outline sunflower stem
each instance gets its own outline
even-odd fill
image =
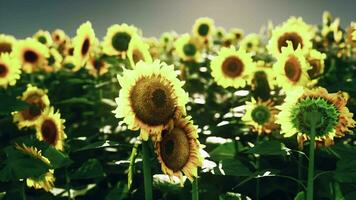
[[[152,192],[152,183],[151,166],[149,152],[148,141],[142,141],[143,162],[144,183],[145,193],[145,200],[151,200],[153,199]]]
[[[256,200],[259,200],[260,196],[260,181],[258,177],[256,180]],[[256,157],[256,171],[259,171],[260,165],[260,159],[259,155],[257,156]],[[257,135],[256,140],[256,144],[254,145],[258,145],[260,142],[260,135]]]
[[[314,171],[314,161],[315,147],[316,123],[316,118],[310,117],[310,121],[309,119],[310,125],[310,136],[309,155],[308,176],[307,185],[307,200],[313,200],[313,193],[314,187],[313,183]]]
[[[70,184],[70,179],[68,174],[68,170],[66,166],[65,171],[66,183],[67,197],[68,195],[67,199],[70,200],[71,199]]]
[[[303,176],[302,178],[302,168],[303,158],[301,154],[299,152],[298,155],[298,180],[302,180]],[[302,188],[298,183],[298,190],[299,192]]]
[[[192,183],[192,200],[199,200],[199,192],[198,179],[199,178],[195,177]]]

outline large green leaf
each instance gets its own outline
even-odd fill
[[[282,142],[273,140],[274,141],[264,141],[259,144],[256,145],[252,148],[246,151],[246,153],[256,154],[265,155],[289,155],[291,150],[286,147]]]
[[[105,174],[104,171],[103,167],[98,159],[90,159],[88,160],[82,164],[82,166],[77,169],[72,175],[71,173],[71,179],[86,179],[99,178],[104,177]]]
[[[214,174],[222,175],[241,176],[248,176],[252,173],[251,172],[248,167],[247,167],[241,162],[237,159],[227,159],[220,161],[217,167],[214,168]]]
[[[235,149],[235,145],[233,142],[229,142],[220,145],[211,151],[209,154],[213,160],[217,161],[225,159],[231,159],[235,157],[236,150]]]
[[[119,200],[123,199],[127,196],[128,192],[128,188],[127,185],[122,182],[118,182],[118,183],[108,194],[105,198],[105,200]]]
[[[339,160],[337,163],[337,167],[334,173],[334,175],[335,179],[339,181],[339,182],[354,183],[356,182],[356,160]]]
[[[70,165],[72,162],[69,158],[68,156],[57,150],[51,146],[49,146],[44,152],[44,156],[49,159],[52,166],[55,169]]]
[[[5,115],[9,114],[14,111],[19,111],[24,109],[28,107],[28,105],[26,102],[22,101],[17,98],[13,96],[9,96],[4,94],[0,94],[1,103],[0,104],[0,115]]]

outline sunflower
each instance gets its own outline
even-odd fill
[[[50,103],[47,95],[45,90],[40,89],[28,83],[26,91],[25,90],[20,98],[20,99],[25,102],[29,104],[29,108],[26,109],[21,111],[16,111],[12,113],[14,122],[18,122],[18,127],[21,129],[25,127],[29,127],[35,125],[37,121],[43,113],[47,107],[49,107]]]
[[[103,50],[105,54],[115,56],[113,55],[118,55],[122,58],[126,58],[126,54],[128,50],[130,42],[133,37],[137,35],[137,28],[133,26],[130,26],[126,24],[122,24],[120,25],[117,24],[110,26],[107,31],[105,38],[104,36],[103,46]]]
[[[109,70],[110,65],[103,59],[97,56],[91,56],[89,59],[88,64],[87,62],[86,68],[88,71],[88,73],[95,77],[101,76],[108,72]]]
[[[21,70],[21,66],[18,60],[11,57],[8,53],[4,53],[0,54],[0,87],[7,88],[8,85],[12,86],[16,84],[17,80],[20,78]]]
[[[141,136],[144,140],[148,139],[149,134],[157,135],[161,133],[162,130],[171,127],[173,123],[173,118],[177,118],[185,114],[185,105],[188,101],[188,94],[182,89],[183,83],[176,76],[173,65],[169,66],[163,62],[157,60],[152,63],[145,63],[141,61],[138,62],[133,70],[125,70],[122,76],[118,76],[119,83],[122,87],[119,93],[119,97],[115,99],[118,106],[116,110],[113,111],[117,118],[124,118],[123,121],[128,125],[129,129],[134,130],[141,128]]]
[[[175,40],[176,40],[178,36],[177,37],[177,33],[173,32],[166,32],[162,33],[159,39],[160,44],[161,48],[167,52],[171,51],[173,49]]]
[[[225,36],[226,32],[226,30],[222,27],[217,27],[216,29],[215,27],[214,38],[219,41],[220,40]]]
[[[47,62],[43,67],[46,72],[51,72],[58,71],[62,66],[63,57],[62,56],[58,51],[57,49],[52,47],[49,51],[49,57],[47,58]]]
[[[257,53],[259,51],[261,42],[261,36],[257,34],[252,33],[243,38],[240,43],[240,48],[242,48],[246,50],[248,52],[252,52]]]
[[[27,39],[20,41],[16,42],[13,49],[13,56],[18,59],[19,59],[22,65],[22,69],[27,73],[31,73],[37,70],[42,67],[45,64],[46,60],[49,56],[49,51],[47,47],[41,43],[36,40],[31,38],[27,38]]]
[[[73,71],[74,68],[76,68],[75,58],[72,56],[69,55],[65,57],[62,63],[63,68],[68,69],[72,71]]]
[[[323,25],[321,32],[321,34],[324,38],[327,43],[331,43],[335,42],[338,43],[341,41],[343,34],[343,33],[340,27],[340,20],[341,19],[337,18],[329,25]]]
[[[251,126],[253,132],[257,132],[260,135],[264,133],[268,134],[269,133],[273,130],[277,128],[277,126],[275,123],[275,117],[278,112],[278,110],[274,107],[274,103],[271,100],[263,101],[259,98],[257,102],[255,99],[252,99],[251,102],[246,102],[246,108],[245,106],[246,111],[242,119],[248,126]]]
[[[231,86],[237,88],[246,86],[246,79],[250,76],[251,70],[256,66],[251,57],[251,56],[242,49],[236,51],[235,47],[225,48],[224,46],[218,53],[218,54],[211,62],[211,68],[212,72],[211,73],[217,83],[218,84],[225,88]]]
[[[33,37],[35,39],[41,43],[49,47],[51,46],[53,42],[52,39],[51,35],[48,31],[40,30],[34,34]]]
[[[148,44],[149,48],[149,52],[152,59],[152,60],[157,59],[159,59],[160,55],[160,44],[158,40],[156,38],[152,37],[151,38],[147,38],[145,42]]]
[[[56,29],[56,30],[52,32],[51,37],[52,35],[52,41],[58,45],[62,45],[65,41],[67,36],[66,35],[64,31],[60,29]]]
[[[324,61],[326,58],[326,54],[320,52],[314,49],[312,49],[309,53],[307,57],[307,60],[309,64],[312,68],[307,71],[311,79],[319,78],[318,77],[323,74],[324,70]]]
[[[0,54],[5,53],[11,53],[14,45],[16,41],[16,39],[12,36],[10,35],[0,34]]]
[[[299,46],[304,53],[307,53],[312,46],[312,41],[311,43],[312,35],[310,31],[310,26],[305,23],[302,18],[291,17],[281,26],[277,26],[272,32],[271,38],[268,43],[267,48],[271,54],[277,57],[282,53],[282,47],[286,47],[288,44],[287,40],[292,43],[294,51]]]
[[[311,90],[308,89],[298,88],[288,93],[284,104],[277,107],[280,111],[275,122],[281,125],[281,133],[283,133],[286,138],[298,133],[298,139],[302,136],[309,138],[310,136],[310,116],[313,112],[320,116],[319,119],[315,119],[317,122],[315,129],[316,133],[315,137],[316,141],[322,141],[330,144],[330,140],[332,140],[336,137],[341,137],[352,131],[349,129],[355,127],[356,122],[352,119],[353,115],[346,106],[346,104],[349,96],[342,92],[330,93],[324,88],[319,87]]]
[[[95,34],[91,24],[88,20],[87,22],[84,23],[77,29],[76,36],[73,40],[73,45],[74,49],[73,51],[73,55],[76,60],[75,59],[76,67],[72,70],[74,71],[78,71],[81,67],[85,65],[89,58],[89,55],[92,50],[93,47],[95,42]]]
[[[140,37],[137,36],[133,37],[129,45],[128,52],[127,52],[130,63],[133,68],[137,62],[141,60],[147,63],[152,63],[152,58],[149,51],[149,45],[144,42]]]
[[[64,132],[64,124],[65,120],[61,119],[60,113],[58,111],[54,113],[54,109],[52,106],[51,108],[47,108],[47,110],[43,112],[45,113],[37,120],[35,127],[36,127],[36,136],[38,140],[43,141],[44,141],[59,150],[63,150],[63,141],[66,137],[65,133]]]
[[[307,71],[311,68],[303,54],[302,50],[300,48],[294,49],[292,42],[287,41],[288,45],[287,47],[282,47],[282,53],[278,56],[277,61],[273,66],[273,68],[276,74],[277,83],[279,83],[285,90],[290,89],[294,87],[304,86],[309,83],[310,79]]]
[[[203,41],[207,41],[211,37],[215,30],[214,22],[215,21],[210,18],[204,17],[196,20],[193,26],[192,30],[192,34],[196,37],[202,39]]]
[[[244,31],[241,29],[237,28],[233,28],[229,31],[233,36],[234,34],[234,37],[236,41],[240,41],[244,36]]]
[[[197,177],[197,168],[202,165],[203,158],[200,153],[200,144],[198,140],[197,127],[193,125],[193,121],[190,121],[190,117],[175,120],[173,130],[163,130],[161,134],[162,134],[161,139],[155,142],[155,147],[159,162],[161,163],[161,168],[164,173],[170,176],[176,176],[182,179],[183,174],[188,177],[189,181],[193,181],[194,177]]]
[[[26,183],[28,187],[33,187],[36,189],[43,189],[48,192],[49,191],[54,187],[54,183],[55,179],[53,174],[54,172],[51,168],[49,171],[44,174],[43,174],[38,177],[34,177],[28,178],[26,179]],[[21,146],[17,144],[16,145],[16,149],[25,153],[41,161],[50,166],[50,162],[47,158],[42,155],[41,150],[37,150],[37,148],[35,147],[28,147],[24,144]]]
[[[248,82],[252,86],[252,90],[255,98],[261,98],[262,100],[266,100],[270,98],[271,89],[273,89],[276,84],[274,73],[272,67],[271,69],[271,64],[265,63],[266,62],[260,60],[256,63],[256,67],[251,70],[251,74],[250,79]]]
[[[184,61],[199,61],[201,57],[200,49],[201,49],[200,43],[198,39],[189,35],[190,34],[184,34],[178,38],[175,42],[174,47],[175,45],[175,50],[178,56]]]

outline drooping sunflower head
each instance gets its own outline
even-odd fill
[[[272,31],[272,35],[267,46],[268,49],[271,54],[277,57],[282,53],[282,48],[288,46],[288,41],[290,41],[294,50],[296,50],[299,46],[302,51],[307,53],[312,46],[312,41],[311,43],[312,35],[310,31],[310,26],[305,23],[302,18],[291,17],[285,23],[280,26],[278,26]]]
[[[201,54],[200,52],[201,48],[199,40],[197,38],[193,37],[188,34],[183,34],[176,40],[174,45],[177,54],[182,60],[187,61],[197,61],[201,58]]]
[[[259,51],[261,42],[261,36],[253,33],[248,35],[242,39],[240,44],[240,48],[244,49],[248,52],[258,53],[257,52]]]
[[[162,171],[166,174],[170,176],[176,176],[181,178],[183,174],[188,177],[189,180],[193,181],[193,177],[197,177],[197,168],[202,165],[203,158],[200,154],[200,144],[198,140],[197,127],[193,125],[193,123],[188,117],[175,120],[173,128],[170,130],[163,130],[161,134],[161,138],[155,142],[156,152],[158,156],[158,159],[161,164]]]
[[[52,47],[49,51],[49,57],[47,58],[47,62],[44,66],[44,70],[47,72],[54,72],[59,70],[62,66],[63,57],[62,56],[58,51],[57,49]]]
[[[49,171],[43,174],[38,177],[34,177],[28,178],[26,179],[26,183],[28,187],[33,187],[36,189],[43,189],[48,192],[49,191],[54,187],[54,183],[55,179],[53,175],[54,171],[50,169]],[[35,147],[29,147],[25,145],[26,144],[20,145],[16,144],[16,149],[35,158],[36,159],[40,160],[46,164],[50,166],[50,162],[47,158],[42,155],[41,150],[39,150]]]
[[[210,19],[212,18],[203,17],[196,20],[193,26],[192,31],[193,35],[199,38],[206,40],[214,33],[215,26],[214,25],[214,20]]]
[[[183,82],[179,81],[172,65],[170,66],[157,60],[152,63],[146,63],[139,61],[134,68],[134,70],[125,70],[122,76],[118,76],[119,83],[122,87],[116,100],[118,107],[114,112],[117,118],[124,118],[123,121],[128,125],[131,130],[136,130],[141,127],[141,136],[144,140],[148,140],[148,134],[156,135],[164,129],[166,129],[172,125],[173,119],[185,114],[185,105],[188,101],[188,95],[182,88]]]
[[[307,71],[311,68],[303,54],[302,50],[300,48],[294,49],[292,42],[288,41],[288,46],[282,48],[282,52],[277,58],[277,62],[273,64],[273,69],[276,74],[277,83],[279,84],[286,90],[296,87],[304,86],[309,83],[310,79]]]
[[[246,108],[245,106],[246,111],[244,116],[242,117],[242,121],[243,121],[249,126],[253,129],[251,130],[260,134],[265,134],[272,133],[270,132],[278,127],[275,123],[275,117],[278,112],[278,110],[274,107],[274,103],[270,100],[264,101],[264,102],[260,99],[259,98],[257,102],[255,99],[252,99],[251,102],[246,102]]]
[[[81,25],[80,26],[77,30],[77,34],[73,40],[73,47],[74,47],[73,51],[73,55],[76,60],[76,67],[72,70],[74,71],[78,71],[81,67],[85,65],[89,58],[89,56],[93,48],[95,41],[95,34],[91,24],[89,20]]]
[[[107,73],[109,70],[110,65],[103,59],[99,56],[97,56],[93,55],[95,56],[90,56],[89,60],[86,66],[86,68],[88,71],[88,73],[95,77],[101,76]]]
[[[17,81],[20,77],[21,71],[21,66],[18,60],[13,58],[7,53],[1,53],[0,56],[0,87],[6,88],[10,85],[11,86],[15,85]]]
[[[18,126],[20,129],[25,127],[29,127],[35,125],[37,121],[43,113],[47,107],[49,107],[50,104],[49,99],[46,93],[46,91],[38,88],[29,84],[27,87],[26,92],[25,90],[20,98],[20,99],[25,102],[29,104],[29,107],[24,110],[20,111],[13,112],[13,118],[14,122],[18,122]]]
[[[291,136],[297,133],[300,135],[310,136],[312,126],[315,126],[316,135],[315,136],[317,141],[322,141],[326,139],[332,139],[336,136],[338,137],[342,136],[346,133],[350,132],[350,128],[355,127],[355,122],[352,118],[353,114],[349,112],[346,106],[348,96],[341,92],[335,93],[328,93],[326,89],[320,87],[311,90],[299,88],[287,94],[287,97],[284,104],[277,108],[282,111],[277,116],[277,123],[281,124],[281,133],[285,134],[285,138]]]
[[[126,58],[126,54],[129,48],[130,42],[133,37],[137,35],[137,28],[133,26],[130,26],[126,24],[122,24],[120,25],[116,24],[111,26],[110,26],[107,31],[105,38],[104,36],[103,47],[103,51],[108,55],[112,55],[121,56],[121,58]]]
[[[16,39],[12,36],[10,35],[0,34],[0,54],[5,53],[9,53],[9,55],[12,51],[14,45],[16,41]]]
[[[51,108],[47,108],[44,112],[44,113],[36,122],[36,136],[38,140],[43,141],[51,145],[55,148],[59,150],[63,150],[63,142],[66,137],[65,133],[64,132],[64,124],[65,120],[61,119],[60,113],[58,111],[54,113],[54,109],[52,106]]]
[[[217,83],[218,84],[225,88],[231,86],[237,88],[246,86],[246,81],[250,75],[251,69],[255,68],[255,64],[252,59],[250,54],[246,53],[246,51],[242,49],[237,50],[233,47],[228,48],[222,47],[217,56],[211,61],[211,68],[212,72],[211,73]]]
[[[143,61],[147,63],[152,63],[152,58],[149,51],[149,45],[144,42],[140,37],[136,36],[134,37],[133,37],[129,45],[128,52],[128,56],[131,66],[134,67],[138,61]]]
[[[307,57],[307,60],[309,64],[312,68],[308,70],[308,74],[312,80],[313,79],[317,78],[324,73],[324,61],[326,57],[326,54],[320,52],[314,49],[312,49],[309,53]]]
[[[48,31],[40,30],[36,32],[33,36],[33,38],[37,40],[39,42],[49,47],[51,46],[53,42],[52,39],[51,35]]]
[[[28,73],[31,73],[35,71],[40,69],[45,64],[46,60],[49,56],[49,52],[47,47],[41,43],[36,40],[31,38],[27,38],[27,39],[16,42],[13,49],[13,54],[14,58],[16,58],[21,62],[23,70]]]
[[[58,45],[62,45],[66,38],[67,37],[64,31],[60,29],[57,29],[53,31],[51,35],[52,37],[52,41]]]

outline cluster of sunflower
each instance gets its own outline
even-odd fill
[[[321,27],[308,24],[299,17],[292,17],[274,28],[272,22],[258,34],[253,33],[245,36],[244,30],[234,28],[228,31],[221,27],[216,27],[213,20],[205,17],[197,19],[192,28],[192,33],[180,35],[174,32],[163,33],[160,38],[145,38],[137,27],[125,24],[116,24],[109,27],[102,41],[98,40],[90,22],[86,22],[78,27],[75,38],[71,38],[62,30],[58,29],[52,32],[40,30],[30,38],[19,40],[9,35],[0,34],[0,86],[4,93],[28,75],[31,79],[35,73],[54,74],[64,71],[74,74],[85,71],[99,82],[101,77],[105,77],[116,90],[115,117],[120,119],[131,130],[139,130],[141,142],[152,141],[163,173],[181,178],[185,176],[192,181],[198,176],[198,167],[203,167],[202,148],[197,134],[202,131],[191,121],[196,115],[205,115],[191,112],[192,117],[186,114],[193,109],[199,110],[206,101],[216,101],[217,106],[236,106],[228,100],[237,92],[250,91],[247,99],[243,101],[244,112],[240,121],[249,127],[251,131],[260,135],[278,132],[287,137],[296,135],[301,150],[304,142],[313,136],[320,146],[328,146],[334,143],[334,138],[350,133],[355,126],[353,115],[346,106],[350,95],[346,92],[329,93],[323,86],[329,81],[323,77],[338,70],[335,62],[326,62],[330,53],[333,60],[352,60],[356,55],[356,24],[352,23],[346,32],[340,28],[340,19],[334,18],[326,11],[323,16],[323,23]],[[18,98],[27,104],[26,109],[12,112],[13,120],[21,130],[35,128],[36,138],[47,143],[60,151],[66,151],[64,121],[51,105],[46,89],[41,89],[35,86],[35,81],[31,80],[24,92]],[[54,187],[54,169],[50,170],[39,177],[27,178],[27,185],[36,189],[43,188],[48,191]],[[50,162],[35,146],[16,145],[16,149],[37,158],[50,166]],[[202,96],[203,91],[189,91],[189,86],[194,85],[197,78],[203,84],[202,88],[208,90],[218,90],[217,94]],[[205,127],[205,121],[196,119],[194,123]],[[214,113],[213,118],[223,119],[223,113]],[[342,80],[346,84],[353,83],[352,77]],[[351,101],[356,101],[351,93]]]

